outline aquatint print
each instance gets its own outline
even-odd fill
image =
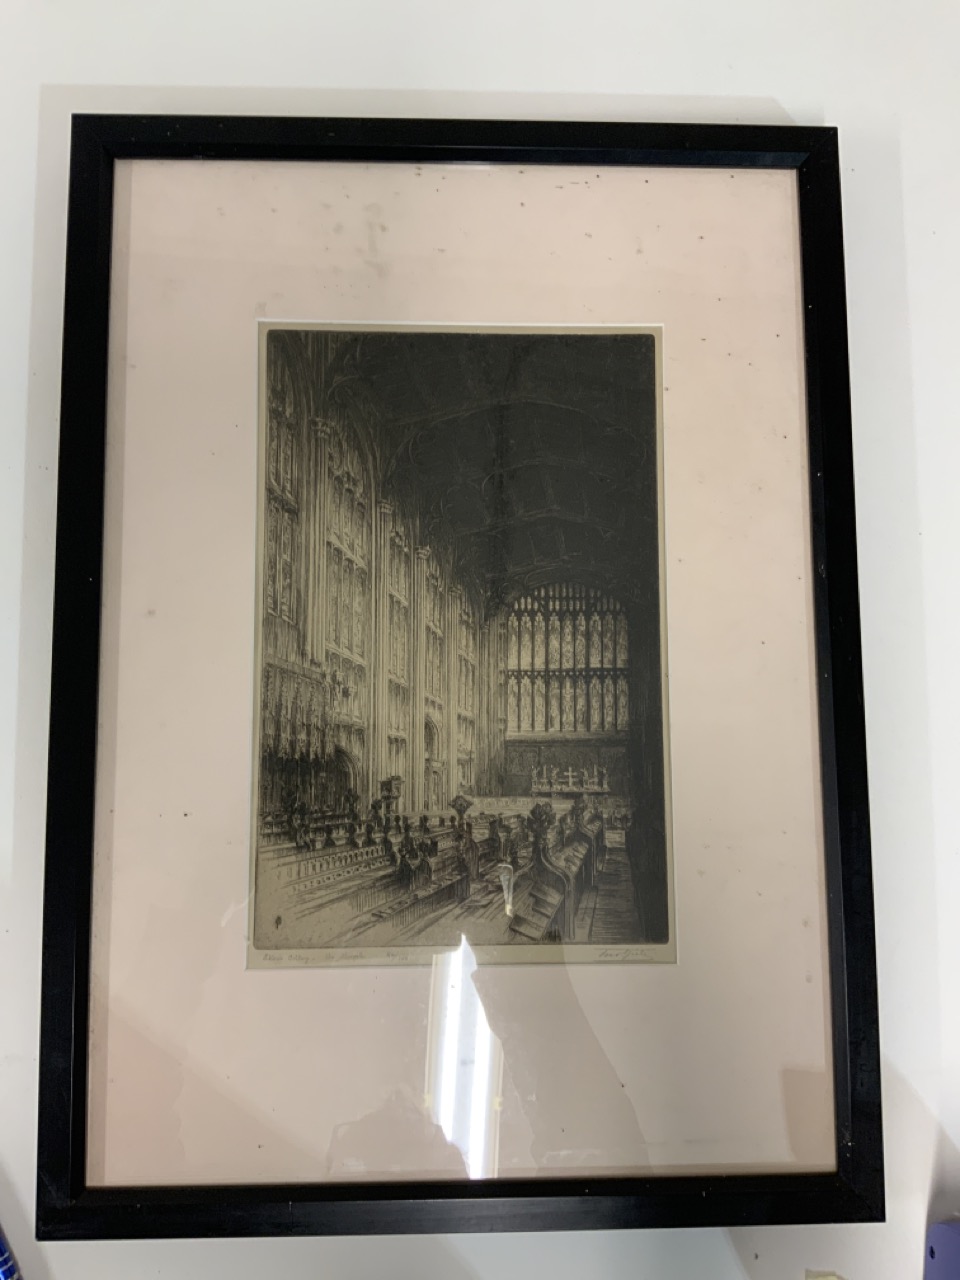
[[[257,739],[251,964],[413,963],[466,942],[478,956],[498,960],[672,960],[672,905],[665,763],[657,336],[656,332],[478,332],[266,327],[262,335],[262,443]]]

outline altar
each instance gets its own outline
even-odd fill
[[[592,770],[586,768],[576,769],[569,767],[563,770],[555,766],[534,766],[531,770],[531,796],[570,797],[580,795],[592,795],[599,796],[608,795],[610,791],[606,768],[594,766]]]

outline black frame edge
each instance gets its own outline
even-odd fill
[[[67,250],[44,900],[36,1237],[42,1240],[70,1239],[586,1229],[882,1220],[884,1199],[876,979],[853,498],[853,474],[837,133],[833,129],[787,126],[663,125],[536,122],[77,115],[73,121]],[[782,168],[797,172],[803,280],[814,566],[818,663],[823,682],[820,697],[838,1172],[749,1176],[565,1179],[493,1184],[407,1183],[327,1187],[85,1188],[85,1148],[89,959],[103,509],[103,480],[114,162],[138,158],[460,161]]]
[[[44,888],[38,1140],[38,1223],[63,1210],[84,1188],[90,921],[92,883],[100,615],[107,359],[109,335],[109,278],[112,223],[113,159],[94,126],[75,117],[72,128],[67,230],[56,546]],[[74,474],[84,476],[84,485],[70,483]]]
[[[642,1180],[640,1187],[626,1179],[573,1183],[565,1194],[556,1181],[493,1184],[491,1195],[460,1195],[457,1183],[373,1185],[339,1188],[336,1199],[310,1200],[310,1192],[323,1190],[304,1186],[137,1188],[120,1191],[91,1191],[46,1218],[37,1236],[42,1240],[252,1237],[279,1235],[429,1234],[743,1226],[877,1221],[873,1207],[838,1174],[803,1174],[772,1177],[664,1177]]]
[[[885,1208],[876,958],[860,623],[846,302],[840,186],[839,140],[835,130],[825,130],[821,141],[798,171],[809,441],[813,568],[817,635],[826,881],[835,1066],[835,1104],[839,1171],[883,1220]]]

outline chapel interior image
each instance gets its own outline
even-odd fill
[[[655,334],[648,332],[426,332],[274,327],[264,333],[258,768],[253,945],[261,950],[362,948],[559,943],[617,948],[670,942]]]

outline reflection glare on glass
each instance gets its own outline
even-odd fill
[[[428,1107],[448,1140],[461,1150],[470,1178],[496,1177],[503,1060],[500,1041],[493,1035],[471,977],[477,966],[475,957],[464,936],[458,950],[434,958],[431,988],[426,1094]]]
[[[497,868],[504,897],[504,908],[507,916],[513,917],[513,900],[515,873],[511,863],[500,863]]]

